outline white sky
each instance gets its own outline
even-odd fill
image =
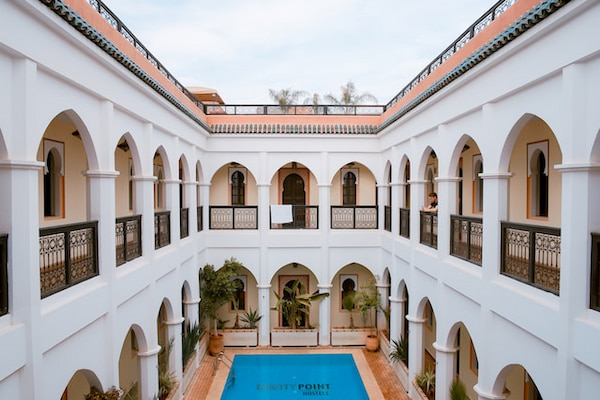
[[[311,93],[340,95],[340,86],[353,81],[359,93],[368,92],[375,96],[380,104],[387,103],[424,68],[494,4],[494,0],[238,0],[104,0],[105,4],[115,13],[149,51],[185,86],[202,86],[216,89],[227,104],[272,104],[269,89],[304,90]]]

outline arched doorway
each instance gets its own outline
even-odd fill
[[[295,173],[292,173],[285,178],[283,182],[282,204],[291,205],[293,206],[293,211],[294,215],[293,222],[282,225],[285,228],[297,229],[305,227],[305,211],[304,207],[296,207],[299,206],[304,206],[306,203],[305,183],[301,176]]]

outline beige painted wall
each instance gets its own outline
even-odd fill
[[[377,191],[375,178],[369,169],[360,164],[357,163],[349,169],[358,169],[357,200],[357,205],[376,205],[376,191]],[[343,205],[343,197],[341,171],[340,169],[334,176],[331,183],[331,191],[330,197],[331,205]]]
[[[218,170],[214,175],[211,181],[210,190],[210,205],[231,205],[231,195],[229,179],[229,165],[225,165]],[[258,205],[258,191],[256,181],[253,175],[247,169],[245,174],[246,180],[245,195],[246,205]],[[243,166],[239,166],[238,168],[243,168]]]
[[[333,278],[330,298],[331,312],[330,310],[331,320],[331,327],[337,328],[340,327],[349,327],[350,323],[350,313],[341,307],[341,299],[342,293],[340,275],[357,275],[358,285],[355,290],[358,292],[361,285],[367,284],[373,277],[372,273],[364,267],[358,264],[351,264],[341,269]],[[369,318],[364,321],[358,309],[352,313],[355,327],[361,327],[370,325]]]

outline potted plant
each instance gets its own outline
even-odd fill
[[[468,398],[466,388],[463,382],[458,378],[455,378],[451,384],[450,389],[450,399],[453,400],[468,400]]]
[[[320,293],[316,292],[312,294],[306,293],[306,289],[297,278],[290,286],[285,286],[283,297],[274,291],[277,302],[275,306],[270,309],[274,311],[281,311],[286,326],[283,330],[294,331],[293,342],[285,338],[285,334],[282,329],[271,333],[272,345],[317,345],[317,331],[313,329],[305,330],[305,327],[299,326],[302,322],[304,316],[309,317],[312,302],[317,302],[329,296],[329,293]],[[296,330],[302,330],[305,332],[299,332]]]
[[[376,352],[379,347],[379,341],[378,332],[373,311],[376,312],[380,304],[380,294],[376,286],[376,281],[373,277],[367,284],[361,285],[360,289],[356,297],[356,301],[360,312],[364,321],[370,316],[372,330],[370,334],[367,336],[366,345],[367,350]]]
[[[199,275],[201,296],[200,311],[201,309],[201,319],[203,322],[207,320],[212,329],[210,333],[209,349],[210,355],[215,355],[222,351],[224,347],[223,342],[223,335],[218,332],[218,309],[233,299],[235,293],[238,288],[238,281],[230,279],[237,274],[242,265],[233,258],[229,260],[225,260],[224,265],[216,271],[213,265],[208,264],[201,270]]]
[[[389,357],[392,362],[396,362],[400,361],[406,366],[408,366],[408,340],[405,339],[407,338],[403,338],[399,340],[392,340],[392,344],[390,353]]]
[[[249,329],[256,329],[257,327],[257,323],[259,322],[262,317],[262,315],[258,314],[258,310],[253,310],[250,306],[249,310],[244,312],[241,318],[242,322],[246,323]]]
[[[431,400],[435,398],[435,374],[432,370],[421,371],[415,378],[415,382],[419,389],[420,388],[426,397]]]
[[[223,330],[224,340],[224,346],[258,346],[258,336],[257,323],[262,317],[257,310],[252,310],[250,307],[249,311],[244,311],[236,320],[238,321],[237,326],[234,324],[233,328],[225,329]],[[242,325],[238,322],[241,322],[245,325]]]

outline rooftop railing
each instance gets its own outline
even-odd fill
[[[360,116],[381,115],[384,110],[384,105],[205,105],[204,110],[205,114],[210,115],[324,115],[353,115]]]

